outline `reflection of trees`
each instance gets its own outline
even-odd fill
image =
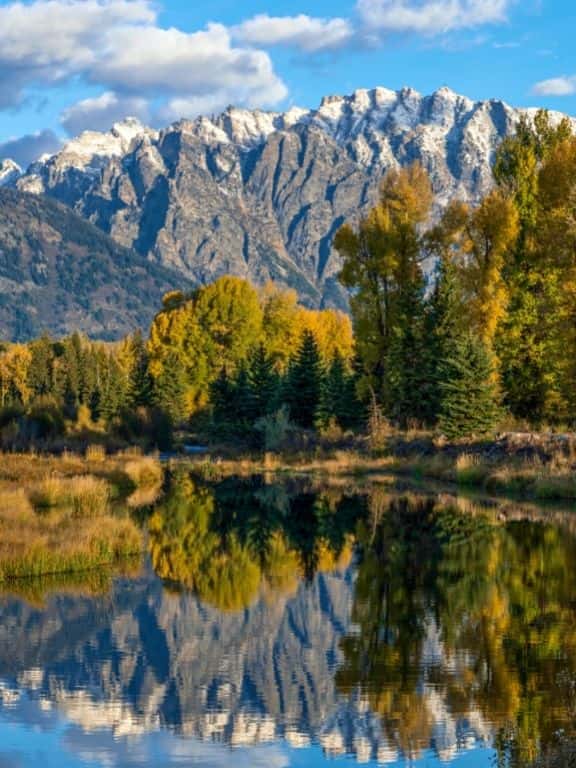
[[[557,730],[574,731],[576,668],[576,543],[559,527],[525,521],[500,524],[489,522],[486,516],[462,513],[428,499],[391,499],[387,510],[375,524],[373,514],[358,528],[361,551],[353,614],[360,631],[342,640],[345,661],[336,678],[341,691],[359,690],[380,715],[388,737],[409,755],[431,745],[433,724],[426,698],[436,691],[454,716],[466,718],[476,711],[496,727],[499,734],[497,746],[502,764],[525,765],[535,757],[541,745],[551,742]],[[431,652],[436,631],[438,635],[437,652]]]
[[[271,599],[278,594],[293,595],[302,579],[311,579],[317,571],[329,571],[347,565],[352,555],[352,532],[359,547],[353,618],[359,630],[341,641],[344,660],[335,680],[341,692],[358,691],[380,717],[388,740],[411,756],[434,742],[438,703],[456,719],[491,723],[496,733],[500,764],[525,765],[561,729],[571,734],[576,710],[576,539],[559,526],[522,520],[503,522],[471,505],[457,509],[452,502],[422,497],[398,497],[382,486],[367,497],[333,491],[319,492],[255,481],[226,481],[206,489],[184,475],[176,478],[165,501],[150,519],[150,548],[155,569],[162,578],[196,591],[201,598],[226,611],[245,608],[261,594]]]
[[[166,499],[149,520],[151,560],[157,573],[166,580],[195,590],[201,598],[224,610],[238,610],[251,604],[261,591],[293,594],[301,578],[311,579],[317,571],[329,571],[349,564],[352,552],[351,531],[362,506],[343,497],[336,499],[332,495],[292,492],[282,486],[265,485],[260,481],[225,481],[211,488],[198,486],[186,474],[176,478]]]

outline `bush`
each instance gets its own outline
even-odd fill
[[[286,444],[294,429],[289,417],[289,412],[287,406],[283,406],[280,410],[271,415],[263,417],[257,420],[255,424],[255,429],[261,436],[265,452],[281,450]]]

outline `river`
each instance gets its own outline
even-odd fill
[[[20,583],[0,596],[0,768],[99,768],[187,766],[249,768],[287,768],[364,765],[454,767],[526,766],[560,736],[576,736],[576,519],[572,510],[458,497],[448,489],[401,488],[394,484],[321,483],[292,479],[278,484],[264,478],[204,484],[180,473],[159,505],[138,513],[147,538],[147,556],[119,571]]]

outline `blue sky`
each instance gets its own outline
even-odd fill
[[[220,111],[229,104],[278,109],[293,105],[316,106],[323,95],[379,85],[395,89],[407,85],[428,94],[444,84],[474,99],[501,98],[516,106],[539,105],[576,115],[576,56],[574,52],[575,0],[317,0],[242,0],[25,0],[19,3],[0,0],[0,157],[11,155],[24,164],[43,151],[53,151],[64,137],[88,128],[103,130],[130,113],[151,124],[162,125],[179,118]]]

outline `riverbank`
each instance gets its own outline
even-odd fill
[[[277,475],[292,473],[324,476],[333,475],[375,475],[384,473],[409,476],[416,479],[432,479],[460,487],[470,487],[490,492],[540,500],[576,500],[576,435],[545,433],[506,433],[493,440],[471,441],[452,443],[437,440],[427,433],[406,434],[397,433],[390,436],[380,448],[372,449],[367,442],[359,439],[346,448],[322,446],[306,451],[261,454],[235,453],[233,448],[213,449],[210,455],[185,459],[192,472],[208,481],[234,475],[268,474]]]
[[[158,459],[128,453],[109,457],[99,450],[89,450],[85,456],[65,455],[58,457],[21,454],[4,454],[0,462],[0,585],[28,577],[78,573],[120,563],[124,560],[142,554],[144,547],[143,535],[128,511],[158,496],[164,474]]]
[[[292,453],[247,454],[230,447],[211,447],[206,455],[176,455],[165,461],[131,452],[108,455],[99,448],[89,449],[85,455],[56,455],[8,454],[0,455],[0,584],[32,576],[76,573],[117,564],[144,551],[144,534],[132,510],[152,505],[160,497],[167,474],[183,471],[210,484],[229,477],[265,476],[271,482],[305,477],[350,486],[357,484],[392,484],[402,477],[407,483],[434,481],[451,492],[460,490],[530,501],[576,501],[576,437],[569,435],[508,433],[490,441],[444,443],[425,433],[394,433],[376,450],[365,438],[355,437],[346,445],[324,445]]]

